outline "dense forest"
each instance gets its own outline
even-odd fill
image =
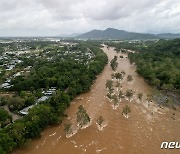
[[[141,42],[137,41],[129,43],[129,42],[112,43],[107,43],[108,45],[117,47],[116,48],[117,52],[123,49],[129,49],[137,51],[138,52],[128,54],[131,63],[136,63],[137,67],[137,72],[144,77],[147,82],[152,85],[158,88],[159,89],[169,91],[179,91],[180,89],[180,39],[176,39],[174,40],[169,40],[149,41]]]
[[[8,124],[12,122],[12,116],[10,116],[6,110],[0,108],[0,128],[2,128],[6,126]]]
[[[94,80],[98,74],[102,71],[104,67],[107,63],[107,58],[106,54],[102,51],[97,43],[89,42],[82,42],[76,47],[83,49],[87,49],[94,53],[95,56],[93,58],[88,64],[80,63],[71,59],[66,59],[62,61],[57,60],[52,62],[48,61],[41,61],[37,62],[31,74],[27,77],[18,77],[13,80],[14,87],[10,90],[19,92],[21,96],[23,91],[37,91],[42,88],[53,86],[57,87],[57,92],[49,99],[36,105],[36,106],[29,111],[29,114],[11,124],[10,124],[5,127],[0,129],[0,153],[5,154],[13,150],[14,148],[19,147],[30,141],[30,140],[34,138],[39,137],[43,129],[50,125],[54,124],[61,123],[63,119],[66,115],[64,113],[66,109],[70,104],[70,101],[77,95],[81,93],[89,90]],[[1,110],[2,114],[7,114],[2,111]],[[5,121],[4,119],[1,120]]]
[[[171,40],[167,41],[165,40],[161,40],[154,44],[143,48],[139,50],[142,53],[138,53],[132,54],[134,53],[129,53],[129,56],[131,63],[135,62],[137,66],[137,72],[141,75],[151,84],[159,89],[166,90],[180,90],[180,39],[175,39],[177,40]]]

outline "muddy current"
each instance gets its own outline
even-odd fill
[[[66,113],[68,116],[63,123],[70,121],[72,124],[74,135],[68,138],[65,135],[63,124],[56,126],[51,126],[43,131],[41,138],[33,140],[29,145],[24,148],[21,148],[13,152],[13,154],[94,154],[98,153],[103,154],[155,154],[165,153],[170,154],[180,153],[180,149],[173,149],[169,150],[160,148],[161,142],[166,141],[173,141],[180,142],[180,115],[179,111],[174,111],[165,107],[161,108],[153,101],[149,106],[146,100],[146,96],[152,93],[152,88],[143,81],[145,80],[135,72],[136,66],[130,64],[126,53],[116,53],[112,47],[108,49],[105,45],[103,49],[108,56],[109,62],[117,54],[119,66],[118,64],[117,72],[124,71],[126,74],[121,84],[123,93],[128,89],[132,89],[135,93],[131,102],[126,99],[122,99],[117,109],[113,109],[112,104],[106,97],[107,91],[105,85],[107,80],[111,78],[113,71],[108,63],[103,72],[99,75],[88,93],[85,93],[78,96],[71,102],[71,106],[67,109]],[[79,105],[83,105],[85,108],[91,119],[90,125],[84,129],[77,129],[76,114]],[[101,115],[104,119],[105,127],[100,131],[97,126],[96,119]],[[131,108],[131,113],[129,114],[129,118],[125,118],[122,114],[122,109],[125,105],[129,105]],[[137,93],[143,93],[143,97],[142,101],[137,100]],[[129,74],[134,78],[130,83],[126,79]],[[175,120],[171,118],[174,112],[175,114]],[[118,58],[121,54],[124,58]]]

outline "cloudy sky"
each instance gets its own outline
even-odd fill
[[[128,31],[141,32],[158,33],[165,32],[180,33],[180,0],[0,0],[0,36],[51,36],[60,34],[81,33],[94,29],[105,29],[109,27],[126,30]]]

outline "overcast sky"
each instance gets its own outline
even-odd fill
[[[81,33],[86,32],[93,29],[105,29],[109,27],[130,31],[139,32],[159,33],[164,32],[180,33],[180,0],[0,0],[0,36],[49,36],[63,34],[77,33]]]

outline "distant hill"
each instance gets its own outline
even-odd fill
[[[76,38],[87,39],[112,39],[129,40],[137,40],[152,39],[156,39],[165,38],[169,39],[174,38],[180,38],[180,34],[170,34],[172,33],[157,34],[141,33],[129,32],[122,30],[120,30],[112,28],[108,28],[104,30],[93,30],[91,31],[77,36]]]
[[[176,34],[168,33],[163,33],[161,34],[157,34],[157,36],[161,38],[168,39],[180,38],[180,33]]]
[[[82,34],[78,36],[77,37],[77,38],[94,39],[120,39],[124,40],[124,39],[128,40],[139,39],[137,40],[141,39],[139,40],[146,39],[158,39],[158,37],[156,35],[150,34],[137,33],[124,31],[125,30],[121,30],[110,28],[109,28],[105,30],[93,30],[89,32]]]

